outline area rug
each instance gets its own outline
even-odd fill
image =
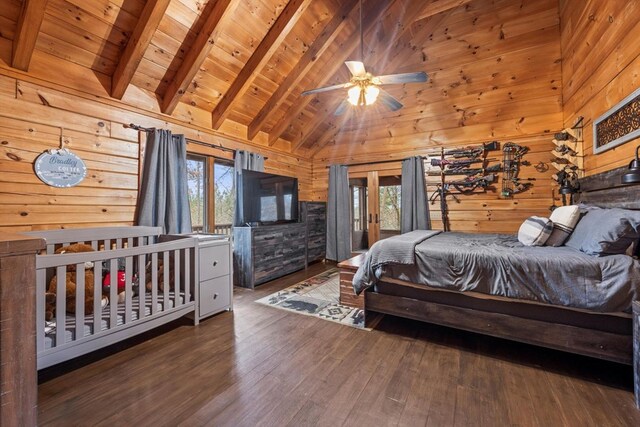
[[[339,303],[339,270],[331,269],[256,301],[258,303],[304,315],[313,316],[326,320],[361,329],[371,330],[364,327],[364,310],[344,306]]]

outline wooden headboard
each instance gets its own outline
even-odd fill
[[[580,191],[575,198],[577,202],[590,204],[605,208],[617,207],[631,209],[640,209],[640,183],[623,185],[621,182],[621,176],[628,171],[628,167],[624,166],[613,170],[586,177],[579,180],[580,184]]]

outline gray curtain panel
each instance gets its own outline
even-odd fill
[[[236,200],[234,214],[234,226],[242,226],[242,213],[244,210],[243,190],[240,184],[240,179],[243,169],[261,172],[264,172],[264,157],[259,154],[241,150],[235,152],[235,175],[234,173],[235,182]]]
[[[427,230],[431,229],[431,224],[427,198],[423,159],[419,156],[403,159],[402,166],[401,189],[401,233],[405,233],[414,230]]]
[[[329,187],[328,192],[327,215],[326,258],[330,260],[341,261],[350,258],[351,253],[350,230],[350,206],[348,176],[348,170],[347,166],[339,165],[331,165],[329,171]]]
[[[138,202],[136,224],[146,226],[162,226],[165,234],[172,234],[187,233],[192,231],[188,197],[186,155],[186,141],[184,135],[173,135],[169,130],[154,130],[148,134]]]

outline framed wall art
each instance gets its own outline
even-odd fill
[[[622,100],[593,122],[593,139],[594,143],[593,150],[594,154],[598,154],[618,146],[636,138],[640,137],[640,88]]]

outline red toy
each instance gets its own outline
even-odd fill
[[[125,291],[126,277],[124,271],[117,271],[117,290],[118,294]],[[109,293],[110,289],[111,281],[110,272],[107,272],[103,279],[103,293]]]

